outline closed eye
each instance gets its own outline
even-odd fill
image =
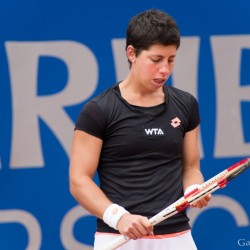
[[[163,57],[156,56],[158,57],[152,57],[151,59],[154,63],[158,63],[162,61],[163,59]]]

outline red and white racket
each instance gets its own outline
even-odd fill
[[[225,187],[225,185],[243,172],[250,167],[250,158],[247,158],[240,161],[226,169],[207,181],[202,184],[197,188],[196,188],[184,196],[179,199],[175,202],[148,220],[154,225],[155,225],[180,212],[187,208],[208,194],[213,192],[220,188]],[[127,236],[121,235],[99,250],[114,250],[116,249],[130,240]]]

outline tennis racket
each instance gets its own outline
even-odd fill
[[[160,212],[148,220],[154,225],[155,225],[180,212],[184,210],[208,194],[213,192],[220,188],[223,188],[228,183],[246,170],[250,167],[250,158],[247,158],[240,161],[221,172],[205,182],[198,187],[193,190],[185,195],[169,206],[164,209]],[[99,250],[114,250],[124,244],[130,240],[127,236],[121,235]]]

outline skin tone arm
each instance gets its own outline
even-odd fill
[[[69,176],[70,178],[70,191],[74,198],[85,208],[92,214],[96,215],[97,217],[101,218],[105,210],[112,202],[109,200],[95,183],[93,179],[97,167],[102,146],[102,140],[96,137],[90,135],[82,131],[76,130],[74,133],[74,135],[71,155]]]
[[[204,181],[203,176],[200,170],[200,158],[198,144],[198,136],[199,126],[194,129],[193,130],[186,133],[184,138],[183,147],[183,186],[184,190],[191,185],[196,184],[202,184]],[[211,194],[209,194],[202,199],[198,201],[193,205],[191,206],[201,208],[208,205],[208,203],[211,198]]]
[[[97,168],[102,147],[102,140],[82,131],[75,130],[74,134],[70,164],[69,179],[70,177],[70,191],[72,195],[79,203],[81,205],[92,214],[101,219],[107,207],[112,204],[112,203],[93,180],[94,175],[97,169]],[[121,234],[125,235],[132,239],[142,238],[145,235],[153,235],[153,227],[146,217],[127,213],[122,216],[117,225],[118,228]]]

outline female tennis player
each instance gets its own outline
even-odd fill
[[[122,81],[114,84],[105,91],[87,103],[83,108],[76,122],[70,164],[70,191],[77,201],[92,214],[98,218],[94,245],[94,249],[98,249],[122,234],[132,239],[118,249],[141,250],[181,249],[190,250],[197,249],[191,234],[189,219],[184,211],[154,226],[147,220],[177,200],[197,185],[203,183],[203,178],[200,168],[200,161],[198,145],[198,138],[200,119],[198,104],[196,98],[189,93],[166,84],[173,69],[177,51],[180,45],[180,34],[175,20],[165,12],[155,9],[151,9],[138,14],[131,19],[128,25],[126,37],[126,53],[130,69],[126,78]],[[194,205],[200,208],[205,207],[212,196],[208,195]],[[93,178],[97,170],[101,185],[96,184]]]

